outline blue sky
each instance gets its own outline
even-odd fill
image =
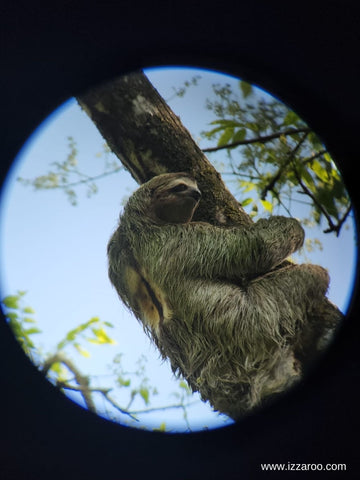
[[[51,352],[67,331],[95,316],[114,324],[115,328],[109,332],[118,344],[111,346],[86,346],[92,355],[88,359],[74,353],[70,354],[83,373],[98,375],[97,380],[101,385],[108,385],[109,381],[107,366],[118,352],[123,352],[124,369],[132,371],[137,360],[142,354],[148,358],[147,372],[151,385],[156,386],[159,392],[151,406],[172,404],[176,401],[171,392],[180,391],[167,363],[162,364],[156,351],[137,322],[123,307],[107,278],[106,244],[116,225],[122,202],[137,186],[128,173],[124,172],[98,180],[99,193],[88,200],[84,187],[78,190],[78,206],[72,207],[61,190],[34,192],[32,188],[23,186],[16,181],[17,177],[31,178],[48,172],[51,162],[63,162],[68,154],[67,137],[72,135],[77,143],[79,167],[90,175],[101,174],[103,159],[96,154],[103,151],[103,140],[92,123],[74,100],[70,100],[51,115],[25,144],[9,174],[2,196],[1,217],[1,296],[13,294],[18,290],[26,290],[25,303],[35,309],[37,322],[43,333],[38,335],[37,339],[44,352]],[[179,86],[196,73],[203,77],[198,87],[191,88],[183,99],[175,97],[168,103],[195,138],[199,142],[199,133],[213,119],[205,108],[205,98],[211,94],[211,84],[219,80],[218,74],[182,69],[147,71],[151,81],[165,99],[172,97],[172,86]],[[319,230],[307,230],[307,235],[319,237],[323,243],[324,249],[307,255],[310,261],[328,268],[332,279],[328,297],[344,311],[347,307],[353,283],[356,254],[352,222],[349,218],[348,228],[343,230],[340,237],[325,235]],[[199,402],[189,409],[189,420],[193,429],[224,425],[224,418],[214,414],[208,406]],[[179,409],[144,415],[141,424],[151,428],[165,421],[169,429],[185,429],[186,425]],[[201,139],[200,146],[204,148],[207,144]],[[227,77],[228,82],[238,81]]]

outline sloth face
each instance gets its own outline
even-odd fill
[[[152,209],[157,219],[165,223],[186,223],[190,222],[201,198],[201,193],[195,180],[188,176],[177,176],[173,178],[170,176],[164,176],[164,179],[154,189],[152,195]]]

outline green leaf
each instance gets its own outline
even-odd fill
[[[320,162],[315,160],[315,161],[312,162],[311,167],[312,171],[316,174],[318,178],[324,182],[327,182],[329,179],[328,173],[326,169],[324,168],[323,167]]]
[[[241,188],[243,189],[243,193],[246,193],[254,189],[255,187],[255,183],[250,181],[241,180],[240,183]],[[243,202],[242,203],[243,205]]]
[[[234,127],[229,127],[227,128],[226,128],[220,137],[217,144],[219,146],[223,146],[228,144],[230,140],[233,136],[234,132]]]
[[[192,390],[191,389],[185,381],[180,381],[179,386],[181,388],[189,395],[192,394]]]
[[[294,112],[290,110],[287,113],[284,118],[283,123],[284,126],[295,125],[300,119],[298,115]]]
[[[314,192],[316,191],[316,186],[313,178],[311,174],[307,168],[303,165],[298,165],[298,172],[300,175],[302,180],[311,191]],[[293,180],[298,186],[298,181],[296,177],[294,176]]]
[[[253,202],[253,199],[252,198],[248,198],[241,201],[241,206],[244,207],[245,207]]]
[[[218,119],[211,122],[209,123],[212,125],[219,125],[224,127],[240,127],[243,125],[237,121],[228,119]]]
[[[37,321],[32,318],[28,317],[24,317],[23,321],[27,323],[37,323],[35,322]]]
[[[205,136],[210,139],[217,133],[223,130],[224,128],[223,126],[219,126],[207,132],[204,132]]]
[[[324,160],[332,165],[334,164],[332,159],[329,153],[327,151],[323,156]]]
[[[115,344],[116,342],[108,336],[104,329],[102,328],[97,329],[92,327],[92,331],[96,338],[97,339],[93,339],[89,338],[88,341],[92,343],[99,344]]]
[[[308,136],[308,140],[311,142],[312,146],[315,150],[318,150],[324,148],[324,147],[321,141],[317,135],[313,132],[310,132]]]
[[[27,335],[38,334],[38,333],[42,333],[43,332],[39,329],[35,327],[29,329],[24,331]]]
[[[264,209],[270,213],[272,213],[273,209],[273,204],[270,202],[269,201],[260,199],[260,201]]]
[[[35,314],[35,310],[31,307],[28,306],[28,307],[23,308],[23,311],[24,313]]]
[[[53,362],[49,370],[49,371],[53,371],[55,373],[59,375],[61,371],[62,367],[61,363],[59,362],[55,362],[54,364]]]
[[[146,405],[150,404],[149,403],[149,390],[146,388],[141,388],[139,391],[140,396],[142,397]]]
[[[89,352],[83,348],[78,344],[75,344],[74,346],[79,353],[86,358],[89,358],[91,356]]]
[[[246,136],[247,132],[245,128],[240,128],[242,129],[237,130],[233,136],[232,141],[234,143],[236,142],[240,142],[244,140]]]
[[[14,321],[18,319],[19,315],[15,312],[8,312],[7,311],[6,316],[9,320]]]
[[[252,85],[247,82],[243,81],[240,81],[240,87],[244,98],[248,98],[247,97],[252,94],[253,90]]]
[[[90,320],[69,331],[66,335],[65,339],[58,343],[57,348],[57,350],[60,350],[64,348],[67,344],[71,343],[76,339],[77,335],[81,334],[82,333],[89,328],[92,324],[100,322],[100,321],[99,317],[92,317]]]
[[[96,323],[100,322],[100,318],[98,317],[92,317],[89,321],[84,324],[85,326],[86,324],[86,327],[94,323]]]
[[[17,295],[10,295],[6,297],[5,297],[2,302],[7,308],[18,309],[19,307],[19,296]]]
[[[30,349],[34,349],[35,347],[34,343],[29,339],[31,338],[26,337],[26,344],[27,344],[25,348]]]
[[[159,427],[158,429],[154,429],[157,431],[164,432],[166,431],[166,423],[164,422],[162,422]]]
[[[75,330],[73,330],[67,333],[69,334],[66,335],[66,339],[68,342],[72,342],[75,338],[78,332]]]
[[[118,381],[119,385],[127,387],[130,386],[131,382],[131,380],[129,379],[125,380],[121,378],[118,378]]]

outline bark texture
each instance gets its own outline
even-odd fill
[[[137,182],[141,184],[162,173],[179,172],[184,171],[192,174],[197,181],[202,193],[202,201],[194,219],[205,221],[217,225],[252,224],[251,220],[225,186],[220,176],[194,141],[188,131],[162,98],[143,73],[139,72],[123,76],[110,83],[95,88],[78,97],[78,102],[91,118],[110,147]]]

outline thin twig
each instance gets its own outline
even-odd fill
[[[46,376],[52,365],[56,363],[60,363],[66,366],[74,375],[76,383],[80,386],[80,392],[83,398],[88,409],[96,413],[96,408],[91,395],[91,389],[89,386],[89,381],[88,377],[81,374],[81,373],[71,360],[70,360],[61,352],[57,352],[54,354],[47,358],[43,365],[42,371]]]
[[[205,153],[208,153],[218,151],[224,149],[233,148],[237,146],[250,144],[257,143],[265,143],[273,140],[282,136],[292,135],[299,133],[310,133],[311,129],[307,127],[296,129],[290,129],[264,136],[261,136],[250,139],[246,139],[228,144],[220,146],[214,147],[209,147],[201,150]]]
[[[352,208],[352,204],[350,203],[343,217],[337,224],[334,229],[330,227],[329,229],[324,230],[324,233],[329,233],[335,230],[336,231],[336,235],[338,238],[342,226],[346,220]]]
[[[71,187],[89,183],[101,179],[118,172],[120,170],[122,170],[122,167],[117,167],[114,169],[92,177],[90,176],[86,176],[87,178],[69,183],[49,186],[41,187],[39,188],[50,189],[67,189]],[[34,180],[29,180],[18,177],[17,180],[24,184],[25,186],[30,185],[34,185]],[[78,172],[79,176],[81,172]]]
[[[294,164],[294,172],[299,184],[303,190],[302,194],[303,193],[310,197],[314,203],[325,217],[328,223],[329,227],[328,229],[324,230],[324,233],[329,233],[333,231],[335,231],[337,235],[338,236],[342,224],[344,220],[342,221],[341,225],[335,225],[332,220],[331,217],[326,210],[317,199],[313,193],[308,189],[301,179],[301,178]]]
[[[260,198],[264,201],[268,192],[273,190],[276,183],[280,178],[283,173],[289,165],[293,160],[297,152],[307,137],[309,132],[306,132],[302,137],[295,147],[287,154],[287,157],[276,173],[269,182],[262,190]]]
[[[75,391],[79,392],[83,394],[85,390],[91,393],[99,393],[104,396],[107,401],[116,409],[123,414],[127,415],[133,419],[133,420],[138,421],[138,419],[132,415],[132,413],[121,407],[120,407],[114,399],[110,397],[109,392],[113,389],[109,388],[90,388],[79,385],[80,386],[74,386],[70,385],[62,381],[57,382],[58,387],[63,389]]]
[[[328,150],[324,149],[322,150],[321,150],[316,153],[315,153],[309,157],[308,157],[303,160],[302,159],[302,164],[310,163],[312,161],[326,153],[328,152],[326,151]]]
[[[154,407],[147,409],[139,410],[135,411],[131,411],[130,414],[136,415],[139,414],[152,412],[157,411],[172,409],[185,408],[195,404],[199,402],[195,401],[184,405],[183,403],[166,406],[160,407]]]

